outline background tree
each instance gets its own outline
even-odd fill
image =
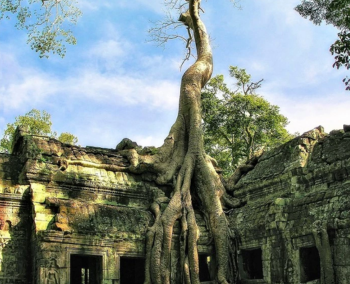
[[[58,140],[63,143],[74,145],[77,144],[78,140],[78,138],[72,134],[67,132],[64,132],[59,135]]]
[[[224,176],[228,176],[232,174],[239,164],[246,162],[251,159],[256,152],[269,149],[287,141],[291,139],[292,137],[285,128],[288,123],[287,118],[279,113],[279,107],[271,104],[261,96],[255,94],[255,90],[261,86],[262,79],[256,83],[251,82],[251,75],[247,74],[245,69],[230,66],[230,75],[236,79],[237,90],[231,91],[225,83],[223,75],[219,75],[211,79],[202,91],[202,108],[204,135],[204,144],[206,152],[211,156],[217,160],[219,167],[223,169]]]
[[[302,3],[295,8],[299,13],[302,16],[311,20],[314,24],[319,25],[324,21],[328,24],[331,24],[340,30],[338,34],[338,39],[331,45],[330,50],[335,59],[333,66],[338,69],[342,66],[348,69],[350,68],[350,9],[349,0],[308,0],[310,1],[303,0]],[[346,86],[346,90],[350,90],[350,78],[347,77],[342,80]]]
[[[6,129],[5,129],[3,138],[0,141],[0,151],[11,152],[14,138],[15,131],[18,126],[23,126],[27,127],[30,134],[46,136],[57,138],[57,133],[51,130],[52,123],[50,114],[45,111],[40,111],[36,109],[32,109],[32,110],[25,114],[26,115],[16,117],[14,123],[8,123]],[[78,141],[77,137],[69,133],[63,132],[58,138],[61,142],[69,144],[76,144]]]
[[[16,19],[16,28],[27,31],[27,42],[31,47],[34,50],[39,53],[39,57],[48,57],[50,53],[56,53],[62,57],[64,56],[66,51],[65,44],[76,44],[76,39],[70,29],[72,25],[76,23],[82,12],[76,7],[77,1],[73,0],[31,0],[27,1],[21,0],[0,0],[0,19],[7,18],[9,19],[13,17]]]

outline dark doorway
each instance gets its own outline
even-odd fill
[[[120,284],[143,284],[144,282],[145,266],[145,262],[144,258],[130,257],[121,257],[120,260]]]
[[[262,251],[259,247],[258,249],[246,250],[242,250],[241,253],[241,257],[242,261],[244,273],[242,274],[244,275],[246,279],[263,279],[263,275],[262,256]]]
[[[199,259],[199,278],[201,282],[204,282],[212,280],[210,275],[211,265],[211,257],[208,255],[198,255]]]
[[[70,284],[102,284],[102,256],[82,255],[71,255],[71,259]]]
[[[307,247],[305,248],[300,248],[300,281],[301,283],[305,283],[313,280],[320,279],[320,274],[321,270],[320,265],[320,259],[318,251],[316,247]]]

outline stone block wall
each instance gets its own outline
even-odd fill
[[[241,178],[235,187],[234,196],[246,202],[244,206],[229,213],[230,225],[236,233],[240,243],[241,275],[243,283],[333,283],[344,284],[349,283],[350,275],[350,267],[345,254],[349,251],[350,207],[350,132],[334,131],[329,135],[324,134],[322,128],[317,128],[263,155],[254,169]],[[261,266],[260,273],[251,271],[252,261],[247,255],[247,251],[252,254],[256,252]]]
[[[24,160],[23,175],[30,187],[31,203],[33,223],[31,239],[31,255],[33,262],[31,283],[46,284],[71,283],[83,281],[83,277],[95,275],[97,283],[110,284],[120,284],[120,258],[145,257],[144,245],[147,227],[153,222],[153,215],[148,211],[149,203],[156,194],[164,195],[162,190],[150,183],[144,182],[140,176],[130,174],[122,170],[129,162],[114,150],[97,148],[83,148],[63,144],[54,139],[43,137],[23,135],[18,138],[14,152]]]
[[[21,181],[21,171],[23,165],[18,157],[5,154],[0,154],[0,283],[27,283],[30,274],[31,268],[30,250],[28,246],[29,241],[32,221],[30,211],[30,204],[29,185]]]

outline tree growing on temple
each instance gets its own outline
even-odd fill
[[[241,68],[230,66],[230,75],[236,79],[236,90],[233,91],[225,84],[223,75],[216,76],[207,83],[202,92],[202,108],[204,135],[204,145],[206,152],[212,157],[216,159],[225,176],[231,175],[239,165],[248,161],[259,152],[261,152],[277,146],[290,140],[292,137],[285,128],[288,123],[288,119],[279,112],[279,107],[271,104],[264,98],[256,94],[256,90],[260,87],[263,80],[256,82],[251,82],[251,75]]]
[[[57,139],[63,143],[71,144],[75,144],[78,142],[78,138],[72,134],[67,132],[61,133],[59,137],[57,138],[57,133],[51,130],[52,123],[50,114],[45,111],[40,111],[36,109],[33,109],[24,115],[17,116],[14,123],[8,123],[6,129],[5,129],[3,138],[0,141],[0,152],[11,152],[16,128],[19,126],[23,126],[27,128],[29,134],[47,136],[52,137]]]
[[[203,138],[201,104],[201,91],[212,75],[213,61],[209,37],[205,26],[200,17],[202,10],[200,0],[179,1],[173,0],[167,2],[174,9],[181,12],[179,20],[187,29],[188,33],[186,45],[191,54],[195,56],[196,60],[184,73],[181,81],[179,107],[178,116],[162,146],[157,149],[154,154],[143,155],[138,153],[136,149],[124,149],[124,155],[128,156],[132,164],[129,170],[135,173],[148,174],[156,183],[172,186],[173,190],[170,198],[160,197],[154,199],[151,209],[155,216],[155,223],[148,229],[146,245],[146,265],[145,284],[170,284],[170,260],[174,226],[178,219],[181,225],[179,256],[181,281],[188,284],[199,284],[199,265],[197,241],[199,237],[199,232],[196,221],[194,207],[204,215],[215,249],[216,273],[216,282],[221,284],[236,283],[238,275],[231,243],[232,236],[224,210],[240,205],[239,201],[230,196],[227,192],[215,168],[216,162],[205,153]],[[196,53],[190,48],[193,39]]]
[[[229,228],[227,218],[224,210],[240,206],[240,202],[228,194],[216,169],[216,162],[209,156],[205,152],[203,139],[201,90],[211,78],[213,67],[212,51],[208,34],[200,16],[204,10],[201,6],[201,0],[165,0],[166,4],[174,11],[179,11],[179,21],[173,20],[153,30],[159,32],[159,39],[162,40],[163,30],[173,24],[177,25],[182,24],[187,30],[187,36],[174,36],[184,40],[188,51],[186,59],[195,56],[195,61],[184,73],[181,80],[179,104],[179,110],[176,120],[162,146],[150,152],[141,152],[129,142],[125,141],[118,145],[117,149],[121,155],[126,156],[130,162],[130,166],[123,170],[142,175],[149,181],[153,181],[159,185],[166,185],[172,188],[172,193],[168,196],[155,196],[150,209],[154,214],[154,223],[148,230],[146,238],[146,261],[145,284],[170,284],[171,254],[174,226],[178,220],[181,228],[179,240],[179,262],[181,283],[192,284],[199,284],[199,262],[197,241],[199,237],[199,231],[196,220],[195,209],[203,215],[210,233],[215,253],[216,283],[222,284],[237,283],[238,276],[233,238],[234,234]],[[45,37],[42,44],[36,44],[35,48],[44,54],[52,47],[50,38]],[[47,3],[57,4],[58,0],[48,0]],[[3,0],[2,4],[12,1]],[[193,49],[190,42],[194,42]]]

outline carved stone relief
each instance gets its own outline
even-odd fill
[[[60,279],[58,270],[59,268],[57,264],[55,259],[50,259],[49,262],[48,266],[45,270],[45,284],[60,284]]]
[[[62,231],[66,233],[72,233],[73,231],[71,227],[69,225],[69,219],[67,214],[68,212],[68,210],[66,206],[60,206],[59,209],[59,214],[58,212],[55,216],[55,222],[53,228],[57,230]]]

